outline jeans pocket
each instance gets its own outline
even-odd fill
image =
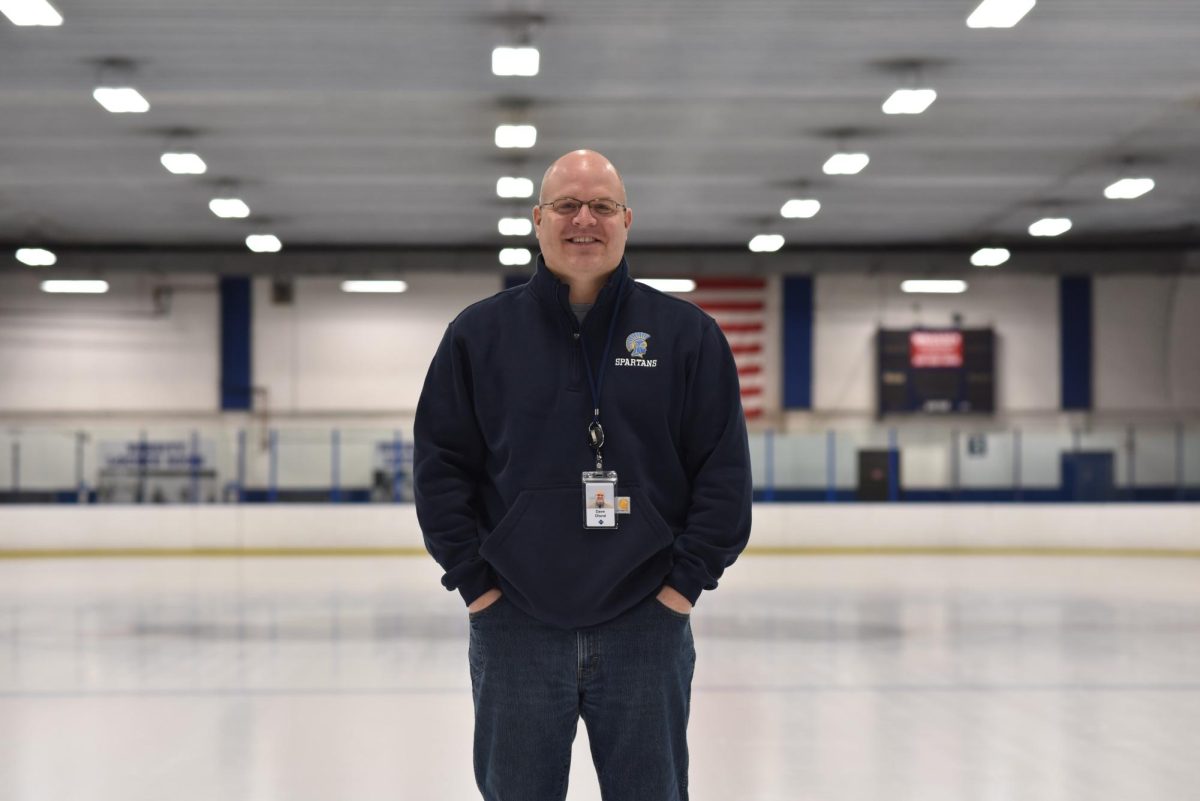
[[[671,608],[656,597],[652,599],[654,605],[674,618],[684,620],[690,620],[691,614],[679,612]]]
[[[498,607],[502,603],[504,602],[505,596],[501,594],[499,597],[486,607],[477,611],[468,613],[468,618],[470,621],[474,621],[486,616]]]

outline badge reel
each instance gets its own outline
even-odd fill
[[[597,421],[589,425],[589,444],[596,452],[596,470],[582,472],[584,527],[590,529],[617,528],[617,483],[618,477],[616,471],[606,471],[602,469],[603,464],[601,450],[604,443],[604,430]]]

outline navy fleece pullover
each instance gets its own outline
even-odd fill
[[[569,289],[539,261],[532,280],[468,307],[449,325],[430,367],[416,413],[414,467],[416,509],[427,549],[445,570],[446,589],[458,589],[467,604],[492,587],[499,587],[510,602],[542,621],[568,630],[611,620],[667,584],[695,603],[702,590],[711,590],[747,544],[751,519],[751,480],[747,439],[736,368],[728,345],[716,322],[694,305],[634,282],[623,259],[580,325],[568,304]],[[584,529],[581,472],[595,468],[586,433],[594,408],[580,348],[587,348],[587,363],[597,372],[618,292],[621,296],[601,392],[601,420],[605,430],[604,468],[618,472],[618,494],[631,497],[630,513],[618,516],[618,529]],[[637,355],[635,332],[644,336],[645,352]]]

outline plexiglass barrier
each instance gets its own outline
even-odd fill
[[[995,501],[1200,500],[1200,423],[1160,423],[1102,426],[1085,429],[1018,427],[951,428],[873,425],[798,433],[754,432],[749,438],[755,494],[761,500],[826,501],[851,500],[990,500]],[[388,428],[115,426],[80,429],[11,426],[0,431],[0,502],[57,503],[407,502],[412,500],[412,433]]]

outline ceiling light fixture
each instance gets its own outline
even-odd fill
[[[247,204],[239,198],[214,198],[209,203],[210,210],[217,216],[221,218],[247,218],[250,214],[250,210]]]
[[[1155,181],[1150,178],[1126,178],[1117,181],[1106,188],[1104,192],[1106,199],[1135,199],[1149,192],[1155,188]]]
[[[787,218],[796,218],[805,219],[814,217],[819,211],[821,207],[820,201],[813,199],[790,199],[782,207],[780,212],[782,217]]]
[[[1041,237],[1051,237],[1058,236],[1068,231],[1072,228],[1072,221],[1067,218],[1043,218],[1030,225],[1028,230],[1030,235]]]
[[[966,23],[969,28],[1010,28],[1016,25],[1036,4],[1036,0],[984,0],[968,18]]]
[[[168,152],[162,154],[160,160],[162,164],[170,173],[183,175],[196,174],[204,174],[207,170],[207,165],[197,153]]]
[[[94,90],[93,95],[97,102],[108,111],[112,113],[143,113],[149,110],[150,104],[137,90],[131,87],[99,87]]]
[[[521,266],[528,265],[532,259],[532,254],[528,249],[522,248],[505,248],[500,251],[499,256],[499,261],[501,265],[508,266]]]
[[[341,291],[349,293],[402,293],[407,291],[408,286],[406,282],[401,280],[346,280],[341,283]]]
[[[958,294],[967,291],[967,282],[960,280],[906,280],[901,283],[901,290],[906,293]]]
[[[108,292],[109,284],[102,280],[47,280],[41,282],[40,287],[42,292],[53,293],[76,294],[102,294]]]
[[[282,248],[282,244],[278,237],[268,234],[247,235],[245,242],[249,250],[256,253],[274,253],[279,252]]]
[[[1008,261],[1011,254],[1007,249],[1001,248],[981,248],[972,255],[970,260],[972,265],[978,267],[996,267],[1001,265]]]
[[[59,12],[45,0],[0,0],[0,10],[15,26],[62,26],[63,18]]]
[[[782,248],[785,241],[783,235],[771,234],[762,234],[754,236],[747,247],[753,252],[775,252]]]
[[[497,180],[497,195],[502,198],[528,198],[533,195],[534,187],[532,179],[517,177],[503,177]]]
[[[57,258],[55,254],[48,250],[40,248],[21,248],[16,251],[15,256],[17,260],[26,265],[32,267],[41,267],[52,266],[56,264]]]
[[[536,144],[537,131],[534,125],[499,125],[495,131],[495,143],[497,147],[506,149],[519,148],[531,148]]]
[[[506,236],[524,236],[529,235],[532,231],[532,223],[530,219],[522,217],[511,217],[499,219],[498,228],[500,234]]]
[[[869,155],[865,153],[837,153],[829,158],[823,166],[823,171],[830,175],[854,175],[862,171],[868,164],[870,160]]]
[[[496,47],[492,53],[492,71],[495,76],[506,76],[530,77],[538,75],[540,56],[538,48],[527,47]]]
[[[882,109],[885,114],[894,115],[906,114],[910,115],[921,114],[937,99],[937,92],[929,87],[923,89],[898,89],[883,103]]]
[[[689,293],[695,291],[696,287],[696,281],[689,279],[669,279],[639,278],[635,281],[663,292],[676,293]]]

